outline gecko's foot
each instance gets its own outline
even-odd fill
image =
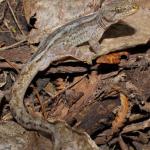
[[[94,41],[92,40],[88,42],[90,43],[89,44],[91,48],[90,50],[96,54],[98,54],[101,48],[100,43],[98,41]]]

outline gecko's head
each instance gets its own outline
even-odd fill
[[[116,22],[121,19],[122,19],[127,16],[134,14],[139,8],[137,4],[132,1],[134,0],[105,0],[104,3],[103,3],[101,8],[102,12],[102,16],[108,21],[112,22]]]

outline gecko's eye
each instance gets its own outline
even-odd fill
[[[135,4],[135,6],[134,4],[132,8],[134,9],[138,9],[139,7],[139,6]]]

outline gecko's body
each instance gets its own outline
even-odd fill
[[[63,26],[59,28],[50,35],[45,39],[41,43],[39,46],[39,50],[35,53],[29,62],[25,65],[20,74],[12,89],[12,98],[10,104],[12,114],[16,121],[20,124],[27,129],[31,130],[35,130],[48,133],[54,135],[55,145],[55,149],[58,150],[61,142],[57,139],[62,136],[61,133],[60,128],[63,124],[49,122],[41,118],[30,115],[27,111],[24,106],[24,102],[23,101],[25,93],[30,83],[38,72],[44,70],[53,62],[61,59],[65,59],[68,57],[72,57],[79,60],[89,62],[93,61],[91,59],[106,53],[100,51],[100,47],[98,42],[102,36],[105,30],[111,25],[115,23],[126,16],[133,14],[137,11],[137,6],[127,0],[112,0],[112,4],[106,4],[98,11],[88,16],[82,17]],[[78,50],[77,46],[82,44],[85,42],[89,42],[89,44],[94,51],[87,51],[84,53]],[[95,149],[86,143],[86,150]],[[81,149],[85,148],[85,143],[81,144]],[[68,130],[71,131],[69,127],[67,126]]]

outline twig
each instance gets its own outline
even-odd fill
[[[0,69],[4,68],[14,68],[12,65],[16,67],[15,68],[15,70],[17,67],[17,70],[22,68],[24,66],[22,64],[18,64],[13,62],[12,61],[10,66],[10,63],[6,62],[0,62]],[[5,58],[4,60],[6,60]]]
[[[18,68],[16,68],[14,64],[12,64],[9,60],[5,59],[5,60],[11,67],[12,65],[12,69],[13,68],[17,71],[18,75],[20,71],[19,72]]]
[[[121,150],[129,150],[128,146],[126,144],[123,140],[120,134],[118,141],[121,148]]]
[[[13,44],[9,46],[7,46],[0,48],[0,51],[4,51],[5,50],[10,49],[19,45],[22,43],[26,42],[28,40],[24,39],[20,41]]]
[[[22,34],[24,37],[25,35],[20,26],[15,15],[13,10],[8,0],[5,0],[7,3],[11,12],[14,19],[18,27],[18,28]]]
[[[150,119],[147,120],[142,122],[129,125],[125,127],[124,128],[122,132],[120,133],[125,133],[134,131],[143,130],[146,128],[149,128],[150,126]]]

